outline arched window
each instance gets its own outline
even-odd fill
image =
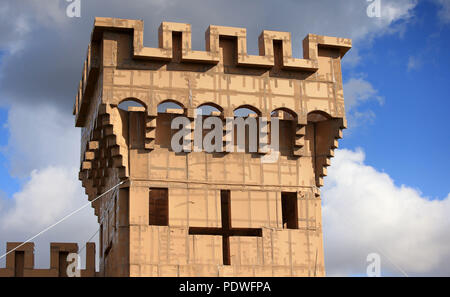
[[[177,102],[173,100],[167,100],[160,103],[157,108],[158,113],[164,113],[179,114],[183,114],[184,112],[184,108],[182,104]]]
[[[146,106],[139,100],[135,98],[127,98],[119,103],[118,108],[123,122],[123,126],[128,128],[127,139],[128,145],[130,149],[144,149],[145,145],[145,138],[146,110]]]
[[[182,116],[185,114],[185,110],[182,104],[174,100],[169,99],[164,101],[159,104],[157,108],[158,114],[156,125],[156,136],[155,143],[161,147],[171,150],[171,140],[173,136],[178,130],[172,130],[171,126],[172,122],[176,117]]]
[[[319,122],[326,121],[332,118],[331,117],[331,116],[325,112],[321,111],[313,111],[309,113],[308,112],[307,118],[308,122],[316,123]]]
[[[280,119],[281,120],[293,120],[297,119],[297,114],[293,111],[287,108],[280,108],[273,110],[271,113],[271,117],[276,117]]]
[[[222,109],[219,105],[212,103],[205,103],[196,108],[195,114],[196,114],[194,123],[196,132],[194,135],[195,143],[194,145],[198,146],[201,140],[202,149],[207,152],[219,152],[223,151],[223,128]],[[202,136],[197,132],[201,130],[202,132]]]
[[[252,106],[244,105],[239,107],[234,110],[234,144],[237,152],[246,152],[255,153],[258,151],[259,141],[259,125],[258,118],[261,114],[259,110]]]
[[[283,156],[291,156],[293,152],[296,134],[297,118],[297,114],[293,111],[285,107],[276,109],[271,112],[271,118],[278,118],[279,122],[279,140],[280,154]]]
[[[245,105],[239,107],[234,110],[234,116],[237,117],[257,117],[261,114],[259,110],[256,108],[252,106]]]
[[[197,115],[208,116],[221,116],[222,114],[222,108],[219,106],[215,104],[211,103],[206,103],[197,107],[196,112]]]
[[[128,111],[132,109],[134,109],[129,107],[133,107],[136,109],[142,109],[144,112],[146,108],[144,104],[138,100],[133,98],[129,98],[124,100],[119,103],[118,108],[122,110]]]

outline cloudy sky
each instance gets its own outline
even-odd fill
[[[267,1],[157,0],[151,1],[81,0],[81,18],[69,18],[66,14],[67,0],[2,0],[0,4],[0,254],[4,254],[6,241],[23,241],[87,202],[78,179],[80,131],[74,127],[74,120],[71,112],[94,17],[100,16],[143,19],[145,23],[145,42],[147,46],[157,46],[157,29],[161,21],[192,23],[194,49],[204,49],[204,32],[209,24],[247,27],[250,54],[257,54],[257,36],[264,29],[292,32],[295,56],[302,57],[301,41],[307,33],[353,38],[354,46],[344,59],[343,65],[345,96],[349,125],[331,166],[322,191],[326,266],[328,275],[365,275],[368,253],[380,254],[382,275],[390,276],[417,275],[450,275],[450,226],[449,151],[450,143],[448,119],[450,82],[450,0],[381,0],[381,17],[369,17],[366,11],[370,2],[363,0],[327,0],[313,1],[293,0]],[[92,208],[88,207],[36,240],[37,267],[48,266],[49,241],[78,241],[80,245],[91,237],[98,229]]]

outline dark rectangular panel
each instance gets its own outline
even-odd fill
[[[298,212],[297,193],[295,192],[282,192],[282,210],[283,228],[292,229],[298,229]]]
[[[168,226],[168,188],[151,188],[149,195],[149,225]]]
[[[143,149],[145,146],[145,124],[146,126],[145,119],[146,115],[145,112],[135,111],[129,111],[129,145],[130,149]]]
[[[68,264],[67,261],[67,257],[69,253],[67,252],[59,252],[59,277],[67,277],[67,273],[66,272]]]
[[[24,251],[15,251],[15,277],[23,277],[24,275]]]

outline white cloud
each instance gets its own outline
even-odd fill
[[[10,109],[8,113],[8,126],[10,134],[8,144],[5,148],[5,154],[9,157],[11,165],[11,174],[21,178],[29,176],[32,171],[38,169],[42,169],[50,166],[79,167],[80,129],[75,127],[72,115],[63,113],[56,107],[48,105],[14,104]]]
[[[383,97],[379,96],[377,91],[371,84],[371,83],[366,80],[362,77],[353,77],[348,80],[344,85],[345,98],[345,102],[347,110],[351,110],[357,107],[361,104],[370,100],[376,100],[381,105],[384,101]]]
[[[438,11],[438,15],[442,23],[450,23],[450,0],[435,0],[436,3],[440,6],[440,10]]]
[[[23,41],[24,35],[30,31],[29,25],[24,16],[18,15],[14,18],[10,18],[10,14],[11,12],[8,3],[2,2],[0,5],[0,50],[7,50],[14,54],[17,51],[22,48],[24,40]]]
[[[30,180],[24,184],[23,188],[10,199],[3,200],[0,206],[0,255],[5,254],[6,241],[25,241],[87,203],[87,199],[77,178],[78,169],[74,168],[50,167],[40,170],[35,170],[31,173]],[[80,250],[86,242],[99,228],[93,209],[89,205],[35,239],[35,250],[36,268],[49,268],[49,242],[77,242]],[[4,258],[0,262],[0,267],[4,266]],[[92,240],[97,242],[97,236]],[[85,259],[83,254],[82,263]]]
[[[348,135],[355,128],[365,124],[372,123],[377,115],[371,110],[360,110],[361,105],[366,102],[375,101],[382,105],[384,102],[384,98],[378,94],[378,92],[363,76],[353,77],[344,83],[344,92],[346,111],[349,130],[345,131]]]
[[[77,168],[55,167],[51,166],[40,170],[34,170],[31,174],[30,178],[19,192],[15,193],[13,197],[0,200],[0,256],[5,253],[6,242],[17,241],[22,242],[30,238],[87,203],[87,199],[77,178]],[[49,242],[76,242],[81,250],[87,240],[99,229],[93,209],[88,205],[62,222],[33,240],[35,244],[35,268],[49,268]],[[5,258],[0,260],[0,267],[4,266]],[[90,241],[98,242],[97,236]],[[81,255],[84,266],[84,251]]]
[[[411,1],[405,0],[399,1],[381,1],[381,16],[384,21],[389,25],[396,21],[400,19],[407,19],[413,17],[412,11],[419,1],[415,0]]]
[[[14,228],[19,231],[38,231],[53,223],[63,214],[75,209],[76,206],[80,206],[80,202],[86,203],[85,197],[80,187],[80,183],[77,179],[77,168],[68,169],[63,167],[54,167],[50,166],[42,170],[32,170],[30,180],[26,182],[21,191],[13,195],[14,205],[7,213],[2,215],[1,220],[3,228]]]
[[[372,124],[374,123],[376,118],[376,115],[372,110],[368,109],[370,110],[360,111],[354,110],[350,112],[347,112],[347,123],[348,129],[344,131],[345,136],[350,136],[355,129],[359,127],[362,127],[366,125]]]
[[[365,27],[358,28],[361,33],[366,33],[362,36],[364,39],[364,35],[368,35],[372,37],[379,36],[385,34],[394,34],[396,33],[403,34],[405,30],[405,23],[409,22],[414,16],[413,11],[418,2],[417,0],[395,0],[391,1],[381,0],[381,18],[372,18],[373,21],[367,32],[364,32]]]
[[[441,265],[450,261],[450,238],[448,234],[450,227],[450,193],[444,200],[431,200],[415,189],[404,185],[397,186],[389,176],[364,163],[365,156],[362,150],[353,151],[345,150],[337,150],[323,188],[323,216],[326,262],[328,275],[346,275],[365,274],[367,265],[366,256],[373,251],[379,253],[382,259],[382,275],[402,275],[397,266],[411,275],[450,275],[449,265]]]
[[[72,119],[64,115],[55,107],[38,105],[26,106],[18,104],[11,107],[8,118],[8,127],[11,134],[6,150],[11,162],[11,166],[14,174],[23,178],[23,185],[20,191],[14,194],[10,198],[0,197],[0,255],[5,252],[6,241],[24,241],[88,202],[87,198],[78,178],[80,133],[73,125]],[[92,207],[88,206],[82,210],[34,240],[36,244],[36,267],[44,268],[49,266],[49,242],[78,242],[80,249],[98,228],[97,220]],[[0,267],[4,265],[4,260],[1,260]]]
[[[31,0],[17,1],[7,1],[9,0],[0,2],[0,50],[5,49],[13,54],[22,49],[26,44],[27,35],[33,31],[36,27],[49,26],[62,26],[68,22],[68,18],[64,15],[64,6],[60,5],[60,0],[45,0],[35,1]]]

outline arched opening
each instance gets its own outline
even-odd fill
[[[258,151],[259,143],[259,132],[260,124],[258,118],[262,113],[256,108],[250,105],[242,105],[234,110],[234,119],[233,136],[235,148],[237,152],[255,153]]]
[[[171,140],[173,136],[178,130],[172,130],[171,125],[173,120],[177,117],[185,115],[185,110],[184,106],[180,103],[172,99],[168,99],[160,103],[157,107],[158,115],[156,125],[156,135],[155,144],[160,146],[164,148],[171,149]]]
[[[145,145],[145,137],[146,109],[146,105],[141,101],[135,98],[126,98],[117,105],[123,128],[129,132],[125,134],[129,149],[144,149]]]
[[[277,118],[279,121],[279,142],[280,154],[283,156],[292,156],[296,137],[297,115],[295,112],[287,108],[282,107],[276,109],[271,112],[271,118]]]
[[[261,115],[261,112],[256,108],[252,106],[248,105],[242,105],[244,106],[240,106],[234,110],[234,117],[257,117]]]
[[[213,103],[205,103],[197,107],[196,112],[197,115],[208,116],[221,116],[222,114],[223,109],[218,105]]]
[[[287,108],[283,108],[278,108],[272,111],[271,113],[271,117],[276,117],[280,119],[278,120],[296,120],[297,118],[297,114],[293,111]]]
[[[208,102],[209,103],[204,103],[197,107],[195,111],[195,131],[202,131],[201,139],[202,145],[203,150],[209,152],[215,151],[213,152],[223,151],[223,111],[222,107],[214,103]],[[197,133],[194,137],[198,137]]]
[[[146,107],[144,103],[143,104],[140,100],[133,98],[128,98],[124,100],[123,100],[118,104],[118,108],[125,111],[133,110],[137,110],[142,109],[140,110],[145,111]]]
[[[308,113],[307,117],[307,121],[309,122],[318,123],[316,122],[326,121],[332,118],[331,117],[327,112],[321,111],[316,110],[309,113]]]
[[[184,110],[184,106],[180,103],[174,100],[168,99],[170,100],[166,100],[160,103],[157,108],[158,113],[162,113],[179,114],[184,114],[185,108]]]

